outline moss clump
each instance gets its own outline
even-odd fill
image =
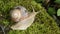
[[[23,6],[27,8],[27,10],[31,11],[32,13],[31,5],[34,7],[35,11],[40,11],[40,13],[36,15],[36,17],[34,22],[27,30],[21,31],[16,31],[18,30],[15,31],[11,30],[6,34],[60,34],[60,32],[59,28],[56,23],[54,19],[51,17],[49,15],[46,11],[41,5],[42,4],[39,4],[32,0],[9,0],[3,1],[5,0],[0,0],[0,10],[4,16],[4,19],[2,21],[3,25],[4,23],[6,27],[8,25],[11,24],[11,21],[9,19],[9,10],[12,8],[16,6]],[[6,24],[7,24],[7,25],[6,25]]]

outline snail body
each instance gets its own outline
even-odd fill
[[[17,23],[16,24],[11,26],[12,29],[15,30],[25,30],[33,23],[35,16],[38,12],[34,12],[34,9],[33,12],[29,14],[30,13],[26,12],[26,8],[21,8],[20,6],[21,11],[20,9],[20,15],[18,15],[18,17],[16,15],[17,18],[20,17],[18,18],[20,19],[15,19],[19,21],[18,22],[16,21]],[[16,13],[18,14],[18,10]],[[11,15],[13,15],[12,13]],[[12,12],[13,12],[13,11],[12,10]],[[15,13],[14,12],[14,14],[15,14]]]

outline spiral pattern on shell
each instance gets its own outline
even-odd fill
[[[19,6],[15,7],[14,6],[13,10],[10,11],[11,19],[15,22],[17,22],[23,19],[28,16],[28,13],[25,7]]]

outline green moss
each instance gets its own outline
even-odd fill
[[[2,21],[3,24],[5,24],[5,26],[8,26],[6,25],[6,21],[8,23],[8,25],[12,23],[9,19],[11,18],[9,17],[9,12],[11,8],[15,7],[15,6],[23,6],[27,8],[27,10],[28,10],[32,12],[31,5],[34,7],[35,11],[40,11],[41,12],[37,14],[34,23],[27,30],[24,30],[24,31],[18,31],[16,30],[16,31],[10,30],[8,33],[8,34],[60,34],[60,31],[59,28],[56,23],[55,20],[51,16],[49,16],[49,14],[46,12],[46,10],[41,6],[41,4],[36,3],[35,1],[32,0],[30,1],[30,0],[10,0],[8,1],[8,0],[5,1],[4,0],[0,0],[0,10],[4,16],[5,18],[5,20]],[[5,21],[4,23],[3,21]],[[7,21],[6,20],[7,20]]]

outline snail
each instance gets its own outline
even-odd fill
[[[16,30],[26,30],[33,22],[36,14],[40,12],[35,12],[33,8],[33,12],[29,13],[27,9],[26,8],[22,6],[17,6],[19,7],[14,7],[13,11],[12,9],[10,13],[10,14],[13,21],[18,23],[16,23],[16,24],[11,26],[11,29]]]

